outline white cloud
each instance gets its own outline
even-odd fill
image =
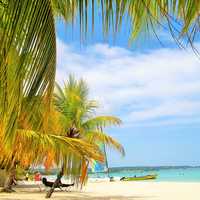
[[[102,106],[101,112],[108,114],[116,114],[120,116],[126,125],[145,124],[167,124],[186,123],[195,123],[199,122],[200,114],[200,81],[199,77],[200,71],[200,62],[191,50],[171,49],[160,49],[154,50],[148,53],[136,53],[120,47],[110,47],[106,44],[98,44],[88,47],[82,51],[78,51],[58,40],[57,43],[58,64],[56,80],[61,83],[66,80],[69,73],[73,74],[78,78],[83,77],[89,85],[91,93],[91,97],[99,100]]]

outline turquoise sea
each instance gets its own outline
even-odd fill
[[[151,174],[158,174],[157,179],[151,181],[161,182],[162,181],[191,182],[200,182],[200,167],[194,167],[182,166],[180,167],[126,167],[110,168],[109,171],[109,176],[118,179],[122,177],[133,176],[141,176]],[[89,178],[94,179],[108,178],[108,173],[102,172],[96,172],[94,173],[90,172],[89,174]]]

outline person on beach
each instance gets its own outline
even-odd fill
[[[27,172],[25,176],[25,180],[28,181],[29,181],[29,173]]]
[[[39,171],[37,171],[34,176],[34,180],[37,186],[39,187],[40,191],[42,191],[41,186],[41,175]]]

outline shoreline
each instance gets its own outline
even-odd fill
[[[51,199],[60,200],[68,199],[69,200],[77,200],[81,199],[86,200],[93,200],[91,199],[100,200],[160,200],[200,200],[200,183],[194,182],[152,182],[138,182],[123,182],[117,181],[115,182],[89,182],[81,191],[76,189],[77,188],[72,188],[69,192],[65,192],[57,190],[52,196]],[[17,188],[15,193],[0,193],[0,200],[44,200],[46,191],[39,192],[39,188]]]

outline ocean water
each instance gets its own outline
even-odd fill
[[[151,181],[160,182],[164,181],[183,182],[200,182],[200,167],[136,167],[122,167],[118,168],[113,168],[109,169],[109,175],[110,177],[114,177],[116,179],[120,179],[121,177],[140,176],[151,174],[157,174],[157,179],[153,180],[148,180]],[[93,180],[98,179],[104,179],[108,177],[108,173],[100,172],[96,172],[94,173],[89,173],[89,178]]]

